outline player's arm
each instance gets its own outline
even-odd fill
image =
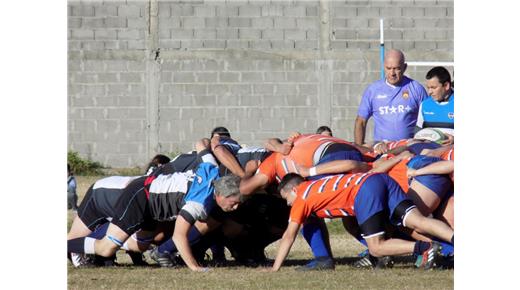
[[[365,172],[369,170],[370,166],[365,162],[358,161],[352,160],[336,160],[328,162],[310,168],[301,166],[299,165],[295,165],[297,171],[295,172],[304,177],[314,176],[324,174],[335,174],[349,172],[357,173],[358,172]]]
[[[286,141],[285,142],[277,138],[271,138],[267,140],[266,139],[265,146],[264,146],[267,150],[280,153],[284,155],[288,155],[290,152],[292,148],[293,144]]]
[[[181,215],[178,215],[175,223],[175,227],[172,239],[177,249],[186,265],[193,271],[207,271],[207,268],[200,267],[193,255],[189,244],[188,237],[188,233],[192,225]]]
[[[363,145],[364,144],[366,129],[367,120],[363,118],[358,115],[356,118],[355,123],[354,131],[355,139],[355,143],[359,145]]]
[[[412,153],[408,151],[403,151],[403,152],[396,156],[392,158],[386,159],[388,160],[380,159],[378,160],[373,163],[373,167],[370,171],[370,172],[375,173],[382,173],[387,172],[404,159],[409,157],[413,157]]]
[[[407,176],[410,178],[421,175],[434,174],[449,174],[454,172],[454,162],[451,160],[442,160],[444,161],[439,161],[428,165],[419,169],[416,169],[408,168],[407,172]]]
[[[382,141],[377,143],[372,146],[373,150],[376,154],[383,154],[388,152],[388,146],[386,142]]]
[[[282,154],[284,155],[288,155],[292,149],[294,141],[297,138],[301,135],[299,132],[292,132],[289,136],[287,140],[283,141],[281,139],[275,138],[271,138],[267,140],[264,147],[268,150],[273,152],[277,152]]]
[[[247,162],[245,168],[245,174],[244,178],[247,178],[253,176],[257,170],[260,164],[260,161],[258,160],[251,160]]]
[[[435,157],[441,157],[443,153],[444,153],[452,149],[453,149],[453,145],[448,145],[450,146],[444,146],[434,149],[424,149],[421,151],[421,155],[425,155]]]
[[[276,257],[275,261],[271,269],[273,272],[279,270],[283,262],[287,256],[297,236],[300,225],[296,223],[291,221],[288,226],[281,240],[279,248]]]
[[[248,195],[251,194],[257,190],[264,188],[269,182],[269,180],[267,176],[260,172],[259,172],[254,175],[250,177],[246,177],[241,180],[240,185],[240,193],[244,195]]]
[[[444,134],[447,138],[447,139],[442,141],[441,144],[446,146],[447,145],[453,145],[454,143],[454,135],[448,134],[449,133],[444,133]]]
[[[220,136],[214,136],[211,140],[211,148],[216,158],[228,169],[234,174],[240,177],[244,177],[245,173],[241,166],[231,152],[224,147],[220,142]]]

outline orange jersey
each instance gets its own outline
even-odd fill
[[[258,171],[268,177],[270,183],[276,179],[279,181],[297,164],[307,167],[315,166],[319,161],[329,145],[336,143],[341,143],[350,145],[354,147],[350,142],[337,138],[323,135],[314,134],[312,135],[302,135],[294,139],[293,147],[288,155],[283,155],[279,153],[273,153],[260,164]]]
[[[400,161],[396,164],[390,169],[388,170],[387,174],[397,182],[401,188],[405,193],[408,191],[409,187],[408,179],[407,174],[407,163],[411,160],[411,156]],[[380,158],[387,160],[395,157],[395,155],[391,154],[387,154],[386,156]]]
[[[409,188],[409,186],[407,174],[407,166],[408,160],[409,162],[411,158],[405,158],[398,163],[394,166],[388,171],[388,175],[396,181],[405,193],[407,193]]]
[[[409,140],[411,139],[400,139],[402,140],[394,141],[393,141],[386,143],[388,150],[391,150],[397,148],[397,147],[408,146]]]
[[[313,213],[317,216],[323,218],[327,218],[349,216],[355,215],[354,208],[355,199],[360,187],[368,177],[378,173],[357,173],[355,174],[345,174],[329,176],[318,180],[304,182],[296,187],[296,192],[297,196],[291,208],[290,215],[290,221],[301,224]]]
[[[440,158],[442,158],[444,160],[450,160],[454,161],[454,148],[451,149],[441,154]]]

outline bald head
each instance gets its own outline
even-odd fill
[[[403,77],[406,67],[405,58],[403,53],[399,50],[395,49],[390,49],[385,54],[384,65],[385,77],[387,82],[393,85],[398,85],[401,81]]]

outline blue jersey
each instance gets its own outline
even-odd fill
[[[367,121],[372,116],[374,119],[374,135],[373,139],[376,141],[391,141],[412,138],[414,133],[414,128],[416,124],[420,105],[423,100],[427,98],[427,94],[423,86],[416,81],[404,76],[400,85],[396,86],[390,85],[384,80],[380,80],[373,83],[365,90],[358,111],[358,115]]]
[[[438,102],[430,97],[422,102],[420,111],[419,116],[417,122],[417,126],[421,128],[435,128],[449,134],[454,135],[454,93],[452,93],[447,101],[442,102]]]
[[[219,171],[217,167],[209,163],[202,163],[199,167],[196,172],[189,190],[184,199],[185,204],[181,209],[180,213],[188,222],[193,223],[197,220],[205,220],[208,216],[209,213],[216,203],[213,195],[214,191],[213,181],[219,179]]]

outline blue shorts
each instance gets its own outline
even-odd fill
[[[317,165],[337,160],[346,160],[363,161],[363,157],[361,153],[356,149],[350,145],[338,143],[339,144],[334,144],[331,148],[327,149],[323,156],[320,159],[316,165]],[[314,180],[321,179],[329,174],[324,174],[308,177],[308,180]]]
[[[422,175],[414,177],[414,181],[415,180],[426,187],[432,191],[442,200],[443,200],[453,195],[453,183],[449,176],[449,175],[430,174],[428,175]],[[407,167],[414,169],[419,169],[424,167],[428,165],[443,160],[438,157],[424,156],[420,155],[414,157],[407,163]]]
[[[406,195],[398,184],[390,177],[386,174],[378,174],[369,176],[359,190],[355,198],[354,207],[355,215],[362,232],[362,237],[367,237],[384,233],[385,227],[385,222],[389,221],[395,225],[401,225],[405,214],[415,206],[412,201],[408,199]]]

